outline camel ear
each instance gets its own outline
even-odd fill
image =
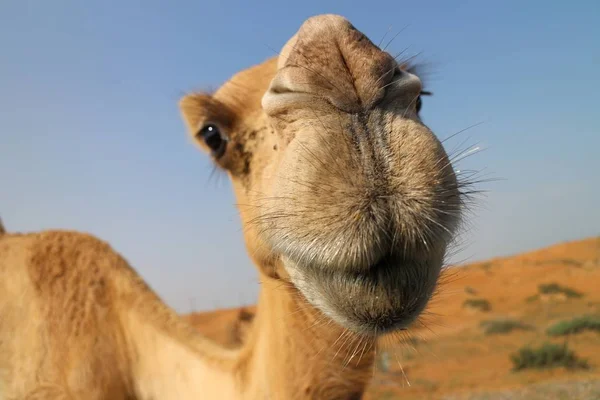
[[[421,80],[423,87],[427,86],[427,80],[428,74],[427,69],[427,65],[423,63],[407,62],[400,63],[399,68],[412,74],[415,75]],[[429,96],[433,95],[433,92],[426,90],[422,90],[421,93],[422,96]]]
[[[252,321],[254,317],[254,314],[244,308],[241,308],[238,315],[238,320],[248,322],[248,321]]]
[[[179,108],[189,133],[194,136],[199,128],[201,123],[209,117],[208,114],[212,107],[213,100],[211,95],[204,93],[193,93],[183,96],[179,102]]]

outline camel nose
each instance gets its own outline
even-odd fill
[[[420,80],[410,73],[401,71],[393,57],[380,49],[343,17],[336,15],[319,15],[306,20],[294,37],[287,42],[283,49],[278,62],[278,73],[271,83],[269,94],[280,95],[277,102],[270,101],[277,96],[269,96],[262,106],[279,105],[283,99],[288,106],[290,101],[308,99],[316,97],[326,100],[341,111],[352,113],[371,110],[385,95],[387,87],[400,85],[403,91],[409,91],[417,95],[421,88]]]

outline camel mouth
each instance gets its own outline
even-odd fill
[[[299,265],[288,259],[284,259],[284,264],[294,284],[310,303],[341,326],[357,333],[369,336],[376,336],[391,332],[408,328],[424,310],[435,290],[443,263],[443,256],[433,253],[425,258],[408,258],[401,255],[391,254],[384,257],[364,271],[351,271],[327,268],[316,265]]]

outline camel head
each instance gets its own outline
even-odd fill
[[[334,15],[319,15],[306,20],[277,57],[238,73],[213,93],[194,93],[186,95],[180,102],[183,117],[195,142],[229,175],[236,195],[248,251],[263,276],[288,283],[310,304],[341,326],[359,334],[374,336],[404,328],[417,318],[424,309],[436,288],[447,248],[455,233],[461,214],[461,196],[458,182],[446,152],[434,134],[420,119],[422,82],[412,69],[400,64],[389,54],[379,48],[344,18]]]

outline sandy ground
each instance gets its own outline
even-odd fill
[[[518,389],[510,389],[493,392],[486,392],[462,394],[443,395],[439,398],[442,400],[545,400],[549,399],[564,400],[600,400],[600,380],[591,380],[587,381],[575,381],[553,382],[538,384],[534,384]]]

